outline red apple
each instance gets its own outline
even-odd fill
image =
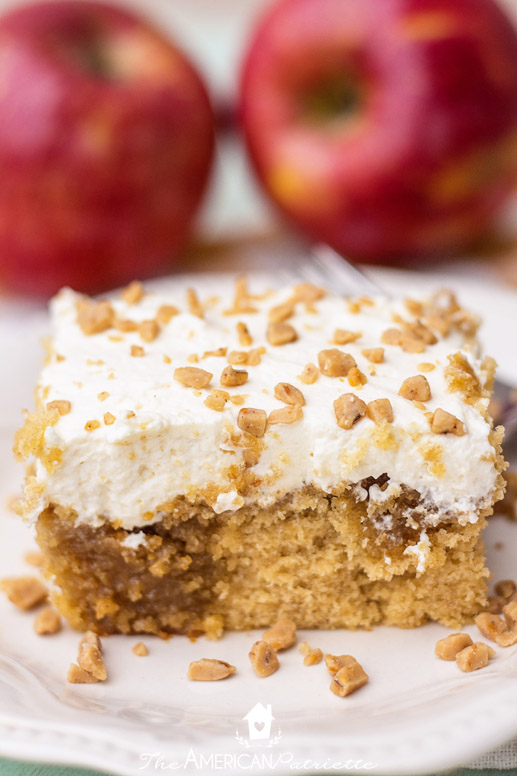
[[[196,71],[181,51],[145,22],[129,12],[103,4],[59,1],[26,6],[0,19],[0,286],[19,292],[50,294],[64,284],[90,292],[163,271],[184,241],[205,187],[213,155],[214,121],[206,91]]]
[[[466,245],[487,228],[517,180],[517,33],[493,0],[280,0],[269,10],[256,31],[244,64],[241,92],[241,116],[249,152],[263,187],[285,215],[314,239],[323,241],[355,260],[384,261],[424,254],[442,255]]]

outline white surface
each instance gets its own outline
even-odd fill
[[[117,335],[121,340],[112,341],[113,329],[91,336],[84,335],[77,322],[78,295],[65,289],[52,301],[53,356],[45,366],[40,379],[40,392],[48,390],[43,401],[69,400],[71,411],[45,430],[47,454],[58,447],[63,458],[51,473],[36,460],[36,489],[41,498],[34,498],[32,483],[29,493],[30,515],[34,520],[51,502],[76,511],[80,521],[97,524],[99,514],[129,530],[163,519],[162,503],[197,490],[209,491],[208,504],[216,511],[237,510],[247,502],[268,506],[293,490],[309,485],[332,493],[345,481],[356,483],[368,477],[389,476],[390,486],[385,492],[375,486],[368,491],[371,507],[399,495],[402,484],[421,493],[429,512],[423,527],[436,525],[452,510],[463,523],[475,520],[475,512],[491,504],[496,481],[489,426],[481,413],[486,411],[487,399],[474,407],[447,389],[448,356],[460,350],[483,382],[481,361],[457,328],[419,353],[408,353],[395,346],[385,346],[384,362],[371,366],[362,350],[381,346],[382,333],[393,326],[393,314],[413,321],[402,299],[376,298],[359,312],[351,313],[341,296],[328,295],[314,303],[315,312],[307,312],[304,303],[298,303],[289,322],[298,334],[297,341],[276,348],[266,338],[269,311],[293,297],[292,283],[252,302],[255,313],[227,316],[234,299],[234,276],[208,275],[155,282],[137,305],[127,305],[116,292],[110,299],[119,319],[153,320],[162,305],[173,304],[180,312],[162,327],[154,342],[143,342],[138,332]],[[229,353],[242,350],[236,329],[237,320],[246,323],[254,348],[264,348],[260,364],[246,367],[247,383],[228,390],[230,395],[245,395],[244,406],[259,409],[267,414],[286,406],[274,396],[274,387],[280,380],[298,387],[306,398],[300,422],[267,426],[260,458],[252,470],[254,484],[238,488],[232,467],[242,465],[243,450],[233,441],[241,408],[228,401],[220,413],[205,406],[204,401],[214,388],[221,388],[220,376],[229,359],[202,354],[225,346]],[[331,347],[336,329],[359,332],[359,339],[339,349],[351,355],[369,381],[358,391],[345,380],[320,375],[314,385],[304,385],[298,378],[307,363],[317,363],[319,350]],[[386,431],[366,417],[346,431],[337,426],[333,403],[347,391],[367,402],[388,398],[394,411],[393,444],[386,446]],[[437,367],[426,375],[432,396],[422,410],[398,394],[404,380],[418,374],[422,360]],[[186,388],[174,379],[175,368],[189,367],[188,356],[193,353],[201,358],[197,366],[213,375],[210,384],[202,391]],[[465,435],[436,435],[431,431],[426,413],[441,408],[463,422]],[[202,302],[212,299],[202,319],[188,312],[185,291],[193,283]],[[411,565],[423,570],[426,564],[428,539],[424,529],[419,543],[413,546]],[[271,289],[276,279],[268,276],[250,280],[250,293]],[[445,468],[438,473],[425,462],[431,445]],[[131,346],[143,346],[146,355],[138,359],[129,355]],[[101,425],[92,431],[85,430],[86,422],[94,420]],[[108,427],[102,421],[106,411],[115,419]],[[110,395],[103,401],[98,398],[103,391]]]
[[[281,670],[268,680],[255,678],[246,656],[255,634],[229,634],[216,643],[200,639],[194,645],[181,636],[166,642],[146,637],[112,637],[103,641],[110,680],[102,685],[71,686],[65,680],[68,664],[76,658],[78,635],[66,629],[56,637],[38,638],[32,631],[33,615],[20,613],[2,596],[0,602],[0,755],[102,768],[127,776],[160,770],[139,758],[144,752],[161,754],[163,763],[184,762],[190,751],[191,765],[184,769],[190,773],[235,772],[266,774],[271,768],[253,766],[249,760],[210,760],[196,769],[202,755],[266,755],[278,761],[273,773],[288,774],[301,761],[312,760],[302,772],[316,772],[315,761],[338,773],[335,763],[360,760],[375,763],[374,773],[392,774],[427,773],[468,761],[513,736],[517,727],[517,649],[497,650],[497,656],[487,668],[474,674],[460,674],[455,665],[437,660],[433,654],[435,641],[449,632],[434,624],[413,631],[379,628],[369,632],[324,632],[299,635],[325,650],[355,654],[371,677],[369,685],[345,700],[330,694],[325,666],[303,667],[299,653],[294,649],[281,656]],[[5,304],[0,309],[0,345],[9,365],[0,382],[0,506],[17,491],[21,474],[10,459],[11,436],[19,421],[19,407],[29,403],[39,364],[38,338],[46,326],[43,311]],[[511,348],[517,316],[496,289],[466,284],[463,302],[483,296],[486,307],[488,349]],[[492,521],[487,536],[489,560],[495,579],[517,576],[517,526],[499,518]],[[21,560],[24,550],[34,545],[27,528],[3,508],[0,520],[0,575],[32,572]],[[270,749],[246,748],[235,739],[236,732],[249,739],[244,715],[259,701],[271,705],[274,718],[272,737],[282,736]],[[189,660],[205,656],[233,661],[239,673],[223,683],[195,684],[184,678]],[[416,286],[414,278],[383,273],[381,280],[387,288]],[[134,657],[130,647],[142,639],[151,651],[147,658]],[[444,277],[430,277],[429,282],[443,285]],[[494,548],[497,541],[505,542],[502,551]]]

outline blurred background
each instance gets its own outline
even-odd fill
[[[130,9],[147,19],[185,51],[200,74],[209,93],[215,114],[216,128],[216,150],[209,185],[195,214],[195,225],[175,267],[179,270],[212,267],[215,260],[217,268],[231,267],[234,248],[245,258],[247,246],[265,245],[269,254],[269,246],[286,234],[285,222],[257,182],[239,133],[235,127],[238,87],[244,57],[266,7],[273,5],[266,0],[121,0],[116,5]],[[471,244],[464,238],[460,239],[452,255],[453,260],[462,256],[489,258],[489,269],[505,283],[517,285],[517,195],[502,198],[494,221],[496,226]],[[80,286],[74,273],[58,272],[48,286],[36,278],[35,262],[14,266],[10,273],[2,272],[1,263],[15,265],[12,231],[19,214],[6,206],[4,214],[0,200],[0,284],[7,292],[47,296],[64,282]],[[496,159],[498,138],[494,136],[493,163],[481,158],[478,163],[481,178],[490,166],[517,166],[517,142],[514,135],[513,144],[505,152],[508,156]],[[25,212],[39,210],[47,192],[41,185],[34,204],[25,192],[16,191],[17,198],[22,199]],[[399,263],[396,245],[393,252],[373,249],[367,259],[379,264]],[[13,152],[8,150],[2,159],[2,107],[0,103],[0,170],[13,167]],[[498,0],[499,4],[517,25],[517,0]],[[33,212],[24,215],[24,241],[38,226]],[[260,168],[261,154],[268,155],[260,148],[261,136],[249,139],[250,146],[255,146],[256,167]],[[26,5],[16,0],[0,0],[0,12]],[[314,239],[309,218],[299,218],[302,234]],[[128,279],[114,277],[87,290],[97,291]],[[132,275],[159,274],[165,270],[163,266],[145,273],[136,262]],[[419,259],[416,251],[416,260],[411,261],[412,268],[433,266],[426,257]],[[428,18],[430,27],[418,33],[423,39],[433,34],[433,13]],[[26,98],[23,84],[18,90],[17,111]],[[470,217],[473,232],[480,211],[474,205]],[[491,42],[494,52],[502,45],[496,31]],[[249,113],[248,123],[252,124],[260,108],[255,106]],[[441,241],[436,240],[430,255],[439,256]],[[357,225],[353,220],[342,227],[351,234]],[[5,197],[12,199],[9,189],[9,178],[4,178]],[[45,100],[43,79],[38,92],[40,101]],[[99,268],[92,263],[91,276],[100,276]],[[323,163],[314,152],[314,164]],[[262,169],[261,176],[265,179],[270,171]],[[106,231],[108,241],[116,229]],[[260,264],[267,263],[267,256],[261,255]],[[453,226],[448,223],[443,226],[444,233]],[[32,175],[29,161],[25,175]],[[353,258],[365,258],[359,250]],[[26,163],[16,158],[14,166]],[[35,280],[30,284],[26,279],[33,275]],[[35,165],[34,177],[41,175]],[[434,223],[428,229],[440,230]],[[404,113],[406,107],[402,103],[399,110]],[[273,256],[271,264],[275,266],[277,259]],[[257,76],[259,90],[261,72]],[[466,17],[465,28],[470,26]]]

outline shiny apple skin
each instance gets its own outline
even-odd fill
[[[471,244],[488,229],[517,181],[517,33],[499,7],[491,0],[281,0],[270,8],[258,25],[245,58],[241,79],[240,116],[252,163],[266,192],[289,221],[314,240],[324,241],[354,260],[385,263],[425,256],[445,257]]]
[[[88,293],[166,271],[186,239],[208,179],[214,149],[214,117],[204,85],[185,55],[162,35],[133,14],[101,3],[59,1],[25,6],[2,17],[0,27],[0,288],[22,293],[47,296],[65,284]]]

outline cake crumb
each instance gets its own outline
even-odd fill
[[[291,619],[281,619],[263,633],[263,640],[271,644],[275,650],[283,650],[292,646],[296,640],[296,625]]]
[[[501,513],[512,520],[517,520],[517,469],[511,469],[503,474],[506,484],[506,490],[503,498],[497,505],[497,511]]]
[[[148,656],[149,652],[147,646],[142,642],[138,642],[137,644],[133,646],[132,651],[136,656]]]
[[[476,642],[462,650],[456,655],[456,662],[461,671],[468,672],[475,671],[487,666],[490,659],[495,656],[495,651],[487,645],[481,642]]]
[[[275,648],[268,642],[264,640],[259,640],[253,644],[249,653],[249,658],[256,675],[262,678],[270,676],[277,671],[280,665]]]
[[[34,621],[34,630],[39,635],[49,635],[57,633],[61,630],[61,618],[58,612],[51,607],[44,607],[37,615]]]
[[[145,351],[143,347],[135,344],[132,344],[130,348],[130,355],[133,357],[144,357],[145,355]]]
[[[234,366],[248,365],[248,353],[245,351],[231,351],[228,355],[228,363]]]
[[[115,422],[116,418],[112,413],[108,412],[106,412],[103,417],[105,425],[111,425]]]
[[[307,641],[305,641],[299,645],[298,650],[302,654],[304,658],[303,662],[305,666],[310,666],[318,664],[322,661],[323,657],[322,649],[318,648],[313,648],[309,645]]]
[[[105,391],[101,391],[97,396],[98,400],[100,401],[104,401],[110,396],[109,392]]]
[[[460,651],[473,644],[471,637],[466,633],[453,633],[447,637],[439,640],[435,646],[435,655],[439,658],[446,661],[454,661],[457,655]]]
[[[218,681],[229,677],[236,673],[236,668],[228,662],[216,659],[203,658],[199,660],[191,662],[188,669],[187,678],[193,681]]]
[[[330,686],[330,690],[339,697],[345,697],[358,690],[368,682],[369,676],[355,658],[349,655],[343,655],[338,658],[340,666],[333,676]]]
[[[5,578],[0,581],[0,589],[4,591],[11,602],[23,611],[31,610],[47,599],[48,590],[38,577],[26,576],[19,577],[9,577]]]

